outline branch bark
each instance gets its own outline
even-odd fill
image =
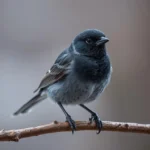
[[[34,136],[36,136],[44,134],[59,132],[62,132],[71,131],[71,130],[68,123],[66,122],[61,122],[53,121],[55,122],[46,125],[42,125],[40,126],[27,128],[14,130],[1,130],[0,133],[0,141],[13,141],[17,142],[22,138],[26,138]],[[103,126],[102,131],[113,131],[124,132],[141,133],[146,134],[150,134],[150,124],[145,124],[131,123],[119,122],[103,121]],[[95,123],[91,123],[84,121],[76,121],[76,123],[77,131],[86,130],[97,130]]]

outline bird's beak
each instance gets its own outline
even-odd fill
[[[109,39],[105,37],[101,37],[101,39],[96,42],[96,46],[99,46],[108,42],[109,40]]]

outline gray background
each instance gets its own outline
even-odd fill
[[[109,86],[98,100],[87,105],[92,109],[99,113],[100,117],[104,120],[123,121],[145,123],[150,123],[150,102],[149,98],[150,76],[150,62],[149,58],[150,52],[150,1],[148,0],[71,0],[0,0],[0,105],[0,129],[24,128],[25,127],[35,126],[52,122],[53,120],[64,121],[65,118],[59,107],[48,100],[35,107],[32,113],[26,115],[13,118],[10,117],[12,113],[33,96],[32,92],[38,85],[40,80],[53,63],[55,59],[62,50],[69,45],[74,37],[80,32],[88,28],[96,28],[101,30],[109,37],[110,41],[107,45],[108,50],[113,66],[113,74],[111,82]],[[59,133],[40,136],[21,140],[19,143],[0,143],[0,150],[7,150],[11,149],[18,150],[25,150],[29,149],[36,150],[86,150],[146,150],[150,150],[150,136],[139,134],[103,132],[99,135],[92,131],[85,131],[83,132],[77,132],[72,136],[70,132],[64,133]],[[66,108],[75,120],[88,120],[89,114],[77,106],[73,107],[67,106]]]

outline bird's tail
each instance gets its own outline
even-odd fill
[[[42,95],[40,91],[37,95],[36,95],[26,103],[12,115],[16,115],[21,114],[28,112],[29,109],[40,102],[47,98],[47,95],[46,94]]]

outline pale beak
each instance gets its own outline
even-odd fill
[[[99,46],[108,42],[109,40],[109,39],[105,37],[101,37],[101,39],[96,42],[96,46]]]

